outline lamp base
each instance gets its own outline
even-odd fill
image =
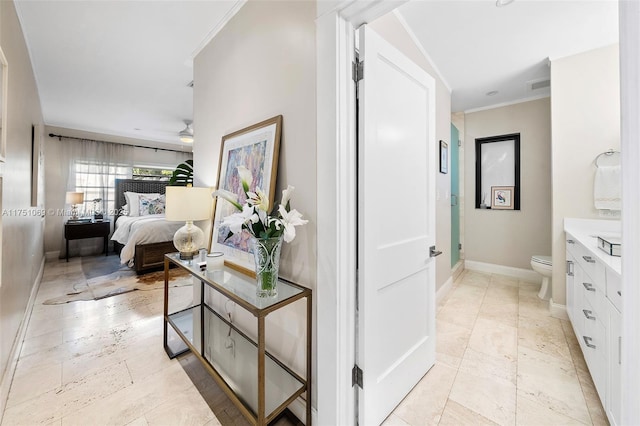
[[[187,221],[185,225],[176,231],[173,240],[174,245],[180,253],[180,260],[190,260],[194,258],[194,255],[198,253],[199,249],[203,247],[204,243],[204,232],[191,221]]]

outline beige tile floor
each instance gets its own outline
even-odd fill
[[[69,262],[46,263],[43,280],[35,302],[2,421],[2,425],[216,425],[220,424],[177,360],[168,360],[162,346],[162,291],[136,292],[100,300],[59,305],[42,305],[43,300],[59,295],[73,284],[84,280],[80,261],[77,257]],[[550,316],[545,303],[537,299],[537,286],[503,277],[466,271],[456,282],[453,289],[437,308],[437,363],[387,419],[384,425],[467,425],[492,424],[515,425],[606,424],[606,419],[570,324]]]
[[[453,289],[438,306],[436,325],[436,363],[428,373],[385,421],[384,426],[415,425],[566,425],[604,425],[608,423],[570,323],[551,317],[546,303],[537,298],[539,284],[532,284],[497,275],[466,271],[455,282]]]

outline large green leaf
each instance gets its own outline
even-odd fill
[[[186,160],[185,162],[178,165],[174,171],[169,181],[169,185],[174,186],[186,186],[193,183],[193,160]]]

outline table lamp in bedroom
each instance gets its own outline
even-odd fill
[[[212,199],[210,195],[210,188],[173,186],[166,186],[166,199],[165,216],[167,221],[186,221],[185,225],[178,230],[175,234],[173,240],[174,245],[180,253],[180,258],[184,260],[188,260],[192,259],[199,249],[204,246],[204,233],[200,228],[193,224],[193,221],[210,219],[211,213]]]
[[[84,203],[84,192],[66,192],[66,203],[71,205],[72,207],[70,220],[78,220],[78,209],[77,205]]]

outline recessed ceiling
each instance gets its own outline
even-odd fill
[[[184,120],[193,118],[193,89],[188,85],[193,79],[192,56],[233,14],[245,1],[231,0],[201,1],[40,1],[16,0],[16,7],[27,43],[37,82],[45,123],[54,126],[167,143],[179,144],[178,132],[185,127]]]
[[[618,15],[617,0],[586,0],[578,1],[556,0],[551,1],[535,0],[518,0],[498,8],[495,0],[473,0],[467,1],[445,0],[409,1],[397,10],[438,69],[446,82],[452,90],[452,112],[461,111],[547,95],[550,88],[544,83],[551,76],[547,58],[558,58],[579,53],[618,42]],[[499,92],[491,96],[486,95],[495,91]]]

